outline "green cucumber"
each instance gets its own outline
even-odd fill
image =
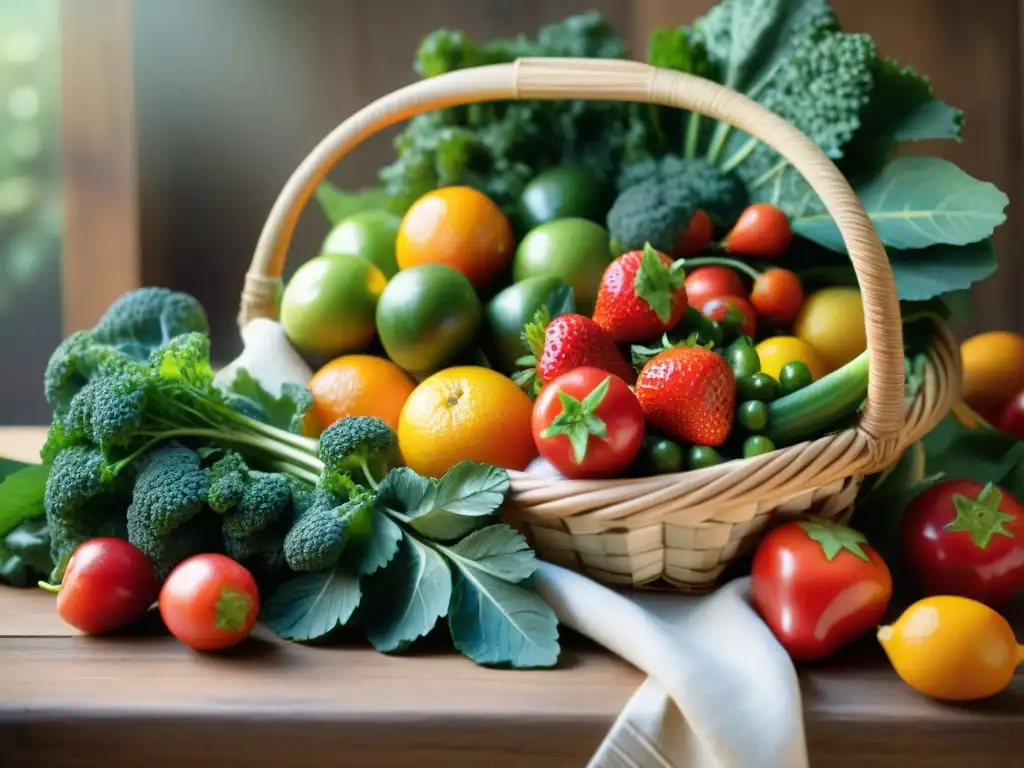
[[[778,446],[788,445],[819,436],[843,417],[849,416],[857,410],[866,397],[868,384],[869,352],[865,351],[852,361],[807,386],[768,403],[769,419],[765,434]]]

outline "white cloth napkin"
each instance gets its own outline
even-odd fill
[[[787,655],[749,603],[749,579],[737,579],[707,597],[614,591],[568,569],[542,562],[537,573],[537,587],[563,623],[625,659],[649,676],[634,695],[589,763],[587,768],[804,768],[808,766],[801,699],[795,668]]]

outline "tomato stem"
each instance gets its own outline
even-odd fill
[[[55,585],[48,582],[43,581],[39,581],[38,586],[42,589],[48,592],[55,594],[59,593],[60,588],[59,584]]]
[[[680,265],[686,269],[714,265],[730,267],[746,275],[754,280],[759,279],[763,274],[752,267],[740,261],[724,257],[705,257],[693,259],[679,259],[672,266]]]

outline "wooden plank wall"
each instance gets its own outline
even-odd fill
[[[711,6],[712,0],[451,0],[416,3],[399,0],[306,0],[300,4],[278,0],[148,0],[135,3],[135,80],[143,280],[194,291],[211,309],[218,357],[232,355],[237,344],[234,326],[237,296],[252,248],[275,195],[307,151],[331,128],[366,102],[410,81],[412,55],[421,37],[439,26],[457,26],[479,40],[529,31],[574,12],[600,9],[642,56],[644,39],[652,25],[685,23]],[[834,0],[834,5],[848,28],[872,33],[882,51],[930,75],[940,96],[968,111],[965,143],[923,148],[953,159],[974,175],[993,181],[1015,199],[1021,194],[1019,23],[1017,3],[1010,0]],[[1018,257],[1024,228],[1008,223],[998,234],[997,243],[1003,264],[998,277],[977,288],[976,314],[970,329],[1008,327],[1024,331],[1024,304],[1015,297],[1024,265]],[[391,159],[390,133],[370,140],[336,169],[331,178],[344,185],[372,184],[375,168]],[[301,222],[293,245],[293,263],[313,255],[327,225],[317,210],[310,210]]]

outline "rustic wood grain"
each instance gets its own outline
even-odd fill
[[[63,263],[63,325],[66,333],[93,325],[114,297],[141,284],[141,262],[139,254],[138,201],[132,67],[132,0],[63,0],[60,4],[61,54],[61,110],[62,178],[65,208]]]

